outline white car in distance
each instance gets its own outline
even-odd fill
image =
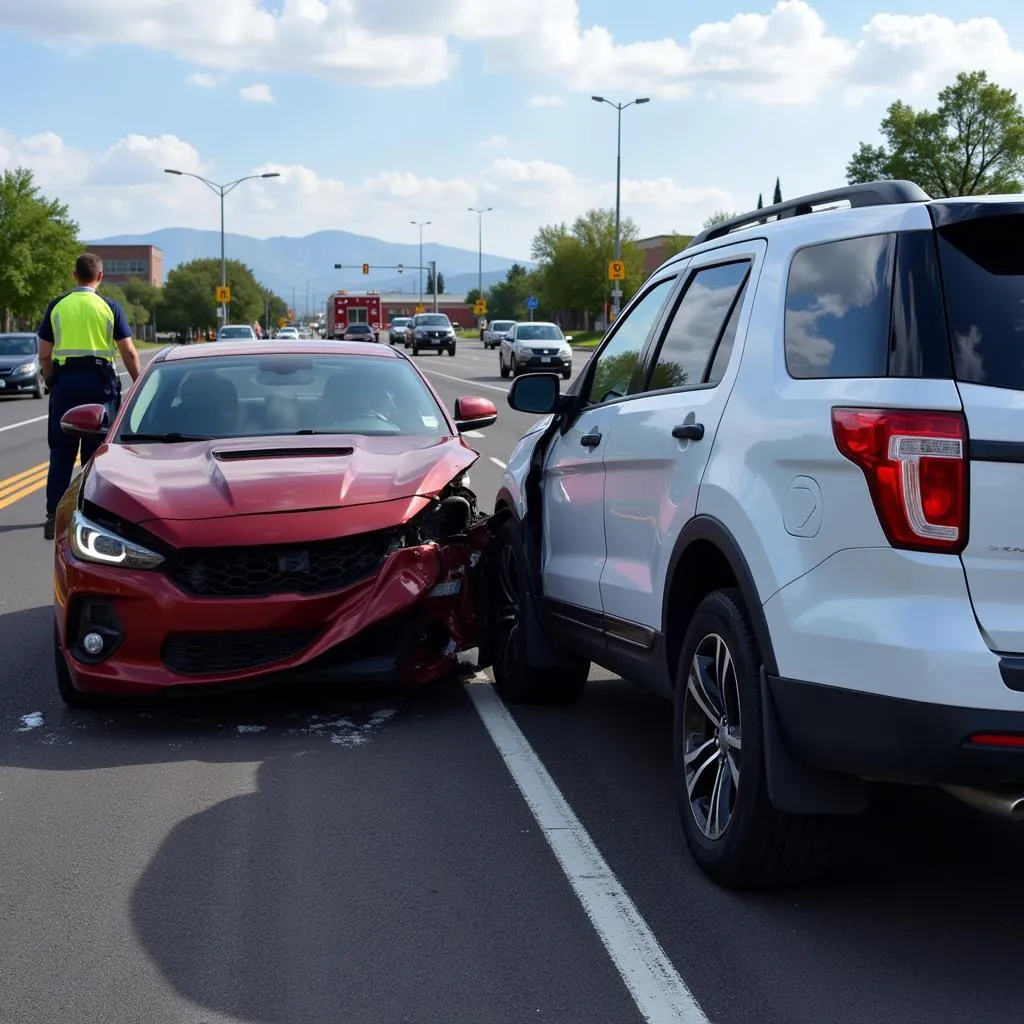
[[[228,324],[219,329],[217,337],[217,341],[236,341],[247,340],[256,341],[257,337],[255,331],[251,325],[245,324],[236,325]]]

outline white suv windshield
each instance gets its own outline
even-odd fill
[[[517,338],[521,341],[563,341],[563,335],[560,329],[553,325],[541,325],[521,324],[518,329]]]

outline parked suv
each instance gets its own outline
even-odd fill
[[[505,335],[515,327],[517,321],[511,320],[494,320],[484,329],[483,336],[484,349],[497,348]]]
[[[506,514],[495,559],[497,607],[492,613],[495,687],[509,701],[573,702],[583,692],[591,661],[661,693],[674,703],[675,785],[688,849],[708,875],[728,887],[767,886],[806,878],[830,818],[866,809],[870,780],[939,785],[973,806],[1019,821],[1024,807],[1024,366],[1019,343],[1024,295],[1024,195],[932,200],[910,182],[888,181],[808,196],[731,219],[704,232],[647,280],[564,396],[554,374],[527,374],[512,382],[509,404],[543,416],[512,452],[497,501]]]
[[[415,357],[423,350],[447,351],[451,357],[456,353],[457,339],[455,331],[446,315],[439,313],[427,313],[415,315],[407,329],[405,346],[412,349],[412,353]]]
[[[535,322],[521,322],[513,325],[500,342],[499,353],[499,370],[501,377],[515,376],[533,369],[546,369],[559,370],[564,378],[571,378],[572,360],[571,337],[564,336],[560,328],[555,323]]]

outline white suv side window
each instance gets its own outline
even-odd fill
[[[736,305],[750,270],[750,261],[744,260],[700,269],[693,275],[666,329],[646,390],[653,391],[717,383],[724,372],[735,333],[736,319],[728,316]],[[721,345],[728,347],[722,360],[715,358]],[[717,369],[718,377],[714,379],[708,372],[713,368]]]
[[[673,276],[657,282],[619,323],[614,333],[596,357],[587,392],[583,396],[586,404],[592,405],[614,400],[625,396],[651,330],[658,318],[676,282]]]

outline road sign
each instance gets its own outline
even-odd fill
[[[526,301],[526,308],[531,311],[537,309],[539,303],[535,296],[530,296]]]
[[[616,299],[621,299],[623,295],[621,288],[615,287],[611,292],[611,296]]]
[[[425,312],[426,308],[423,304],[417,304],[415,307],[415,314],[421,314]]]
[[[626,266],[624,261],[620,260],[613,260],[608,262],[608,280],[617,281],[625,280],[626,274]]]
[[[487,311],[487,305],[486,301],[482,299],[478,299],[474,304],[473,310],[475,315],[479,316],[486,315]]]
[[[231,292],[230,287],[224,286],[218,286],[216,289],[216,301],[219,303],[229,303],[231,300]]]
[[[278,320],[278,328],[282,328],[286,325],[288,321],[285,317],[280,317]]]

